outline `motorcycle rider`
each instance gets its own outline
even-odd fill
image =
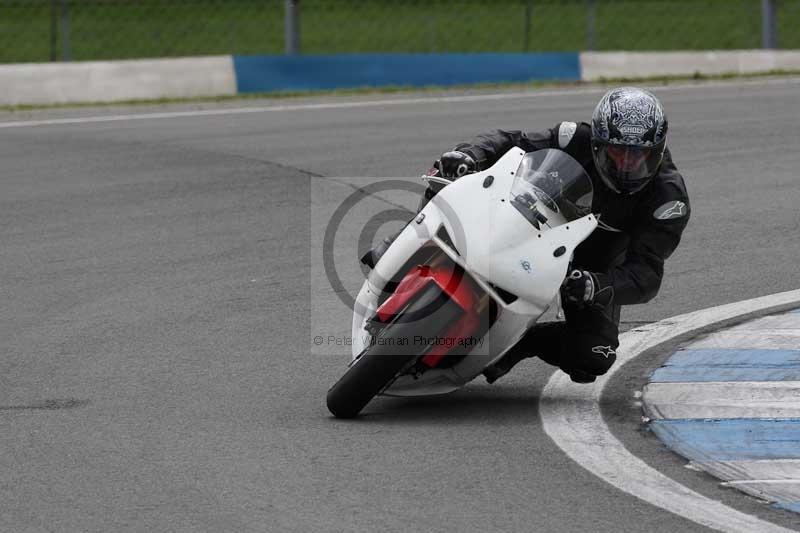
[[[576,248],[570,273],[562,286],[561,292],[565,321],[537,324],[502,358],[484,371],[488,382],[493,383],[524,358],[536,356],[568,373],[574,382],[588,383],[605,373],[616,360],[621,306],[648,302],[656,295],[661,285],[664,263],[677,247],[690,215],[690,205],[683,178],[677,170],[666,144],[668,122],[658,99],[650,92],[632,86],[608,90],[593,111],[591,123],[561,122],[552,129],[540,132],[496,130],[486,133],[443,154],[434,165],[442,176],[453,179],[488,168],[510,149],[516,146],[528,152],[551,148],[563,150],[583,166],[594,185],[592,208],[599,221],[598,228]],[[365,264],[374,264],[391,241],[387,240],[361,258]],[[429,188],[426,192],[421,207],[437,192]]]

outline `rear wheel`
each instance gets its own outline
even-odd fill
[[[438,285],[431,283],[420,292],[396,318],[376,335],[371,343],[332,388],[327,393],[327,406],[331,413],[338,418],[351,418],[357,416],[370,400],[390,384],[398,374],[427,352],[429,346],[424,342],[418,342],[420,338],[427,339],[440,335],[463,314],[463,310],[443,292]]]

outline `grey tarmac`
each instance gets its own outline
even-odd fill
[[[350,312],[332,291],[319,265],[321,235],[335,207],[370,179],[419,175],[444,150],[482,130],[497,127],[541,130],[563,120],[586,120],[604,88],[596,87],[481,100],[425,100],[429,95],[374,95],[363,99],[410,101],[391,105],[299,108],[300,104],[359,102],[358,97],[292,100],[292,110],[0,128],[0,296],[0,531],[106,531],[110,530],[365,531],[698,531],[702,527],[618,491],[573,463],[541,430],[537,398],[553,370],[539,360],[526,361],[493,386],[477,381],[458,393],[434,399],[377,399],[357,421],[334,421],[325,409],[324,393],[345,369],[348,345],[315,346],[312,337],[348,337]],[[797,288],[800,226],[797,131],[800,114],[800,79],[787,78],[650,88],[662,99],[671,123],[670,147],[692,195],[693,218],[681,246],[669,262],[661,294],[650,304],[624,310],[626,325],[649,322],[703,308]],[[688,469],[642,428],[633,393],[661,355],[627,365],[602,403],[607,422],[630,450],[693,489],[784,526],[800,529],[796,515],[771,509]],[[334,257],[345,291],[355,291],[363,278],[355,259],[357,237],[367,218],[355,213],[341,224]],[[163,112],[165,107],[1,113],[0,122]],[[361,211],[392,210],[395,218],[415,204],[410,193],[365,196]],[[288,105],[282,100],[168,106],[167,111]],[[392,222],[375,228],[391,232]]]

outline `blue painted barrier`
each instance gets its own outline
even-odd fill
[[[578,52],[554,52],[550,53],[465,53],[431,54],[373,54],[233,56],[238,93],[289,90],[310,90],[363,87],[447,85],[500,82],[524,82],[534,80],[578,81],[582,77]]]

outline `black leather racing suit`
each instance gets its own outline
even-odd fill
[[[586,169],[594,184],[593,212],[598,215],[599,227],[575,251],[573,268],[595,272],[601,287],[613,288],[613,297],[610,305],[583,307],[568,304],[563,298],[566,321],[535,326],[506,356],[512,359],[535,355],[561,368],[577,381],[590,381],[607,371],[616,359],[620,306],[647,302],[657,294],[661,284],[665,261],[677,247],[690,215],[690,206],[685,184],[667,149],[658,173],[644,189],[633,194],[618,194],[608,188],[601,179],[593,161],[591,145],[591,129],[588,124],[563,122],[544,132],[494,131],[480,135],[470,142],[457,145],[454,149],[468,154],[476,161],[479,170],[488,168],[515,145],[528,152],[548,148],[558,148],[568,153]]]

